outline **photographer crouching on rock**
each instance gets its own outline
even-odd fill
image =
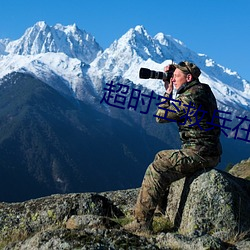
[[[137,200],[134,211],[134,221],[126,225],[125,229],[132,232],[148,232],[152,231],[152,224],[153,218],[157,205],[161,203],[171,183],[180,179],[186,176],[190,176],[199,169],[216,167],[219,162],[222,151],[220,141],[220,125],[217,110],[218,110],[216,100],[210,88],[207,84],[201,83],[198,79],[201,73],[200,69],[193,63],[187,62],[182,62],[178,64],[172,64],[164,68],[166,73],[159,73],[164,74],[159,76],[152,71],[145,69],[148,76],[141,78],[161,78],[164,82],[166,91],[157,110],[156,117],[156,122],[161,123],[176,122],[179,129],[179,133],[182,144],[181,149],[173,150],[164,150],[157,153],[154,160],[147,168]],[[176,88],[176,98],[172,99],[173,88]],[[173,71],[172,77],[166,77]]]

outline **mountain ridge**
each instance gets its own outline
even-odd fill
[[[86,39],[75,25],[63,26],[59,24],[49,27],[44,21],[28,29],[27,33],[39,47],[17,50],[23,47],[19,44],[28,43],[28,36],[14,41],[0,40],[0,90],[0,103],[1,113],[0,140],[2,176],[9,176],[2,179],[3,191],[10,182],[15,169],[20,165],[26,172],[18,171],[21,177],[28,180],[25,192],[33,192],[27,187],[37,185],[37,196],[55,192],[68,192],[77,190],[86,191],[128,188],[139,186],[146,167],[153,159],[156,152],[161,150],[181,147],[175,123],[164,126],[157,124],[154,117],[156,106],[152,104],[147,114],[142,114],[139,110],[145,110],[145,103],[140,99],[137,107],[127,108],[132,88],[142,96],[147,97],[152,93],[160,95],[165,91],[161,80],[139,79],[138,72],[141,66],[161,71],[166,64],[183,60],[191,60],[202,68],[201,81],[209,84],[216,96],[220,111],[231,113],[233,121],[232,128],[237,125],[237,117],[249,116],[250,104],[250,84],[235,73],[217,64],[205,55],[198,54],[190,50],[180,41],[169,36],[159,33],[153,37],[149,35],[143,26],[132,28],[108,48],[103,51],[96,49],[96,43],[89,37],[93,43],[89,53],[96,56],[90,59],[82,54],[78,59],[79,38]],[[223,149],[222,161],[219,168],[224,168],[228,165],[249,157],[249,143],[234,139],[234,131],[228,130],[228,138],[222,135]],[[129,91],[126,96],[123,91],[124,109],[116,108],[102,101],[105,96],[105,89],[112,80],[116,84],[112,99],[119,96],[118,86],[126,86]],[[54,47],[45,53],[41,53],[48,39],[52,43],[54,36],[49,35],[53,29],[69,39],[73,47],[70,54],[65,53],[70,50],[70,43],[65,42],[66,50],[56,51]],[[38,85],[44,90],[38,93],[34,87]],[[14,182],[22,186],[16,174]],[[12,193],[18,188],[13,186]],[[97,158],[94,152],[100,152]],[[25,195],[20,199],[27,199]],[[33,197],[31,193],[27,197]],[[4,195],[0,200],[8,196]],[[17,193],[14,199],[18,199]]]
[[[75,58],[79,58],[83,62],[90,63],[102,49],[96,41],[94,37],[85,31],[78,28],[76,24],[72,25],[65,26],[58,24],[51,26],[47,25],[45,21],[39,21],[34,26],[27,29],[24,34],[21,38],[14,41],[9,41],[6,47],[6,52],[11,54],[26,55],[34,55],[42,53],[53,52],[57,53],[62,52],[70,57]]]
[[[99,112],[91,106],[66,95],[63,95],[45,83],[26,73],[13,73],[4,77],[4,84],[0,85],[0,167],[0,187],[3,191],[0,195],[0,201],[12,201],[23,200],[55,193],[110,190],[119,188],[139,186],[144,171],[144,167],[151,159],[155,153],[155,149],[168,146],[156,138],[148,135],[131,119],[130,125]]]
[[[103,50],[95,40],[93,36],[83,30],[79,29],[76,24],[65,26],[58,24],[49,27],[43,20],[37,23],[32,27],[28,28],[20,39],[13,41],[6,39],[0,39],[2,55],[0,57],[0,65],[4,70],[1,72],[0,77],[5,75],[14,71],[19,71],[23,68],[32,73],[37,66],[36,57],[44,58],[43,63],[49,69],[53,65],[52,61],[68,61],[68,65],[72,64],[72,59],[66,59],[66,57],[73,58],[79,60],[78,64],[82,65],[81,73],[75,72],[73,68],[62,68],[54,73],[58,75],[65,75],[65,71],[69,71],[64,79],[68,84],[68,88],[72,88],[77,98],[90,99],[93,92],[85,98],[80,89],[85,85],[90,85],[97,90],[97,95],[101,93],[105,82],[109,81],[118,76],[125,78],[136,84],[142,85],[159,94],[164,91],[162,81],[144,80],[138,78],[139,67],[147,67],[152,69],[161,71],[165,65],[172,62],[177,63],[184,60],[189,60],[195,63],[201,68],[202,72],[200,80],[207,83],[211,86],[218,101],[225,105],[237,105],[246,110],[250,110],[250,84],[247,80],[243,79],[235,72],[216,63],[205,54],[199,54],[187,48],[183,42],[162,33],[158,33],[154,37],[150,36],[146,30],[142,25],[138,25],[134,28],[129,29],[125,34],[111,44],[109,48]],[[17,60],[10,60],[15,55],[24,55]],[[51,53],[51,60],[46,58],[47,51]],[[79,84],[72,83],[72,79],[79,79]],[[46,68],[39,68],[39,71],[46,73]],[[67,56],[61,56],[61,52]],[[48,80],[40,78],[48,83]],[[34,71],[34,76],[38,73]]]

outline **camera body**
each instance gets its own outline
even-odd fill
[[[166,72],[162,72],[151,70],[147,68],[140,68],[139,75],[140,78],[143,79],[150,79],[148,78],[154,79],[158,79],[167,80],[169,82],[171,78],[173,75],[174,71],[176,67],[172,64],[169,66],[169,70]]]

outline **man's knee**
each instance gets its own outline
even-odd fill
[[[169,157],[169,155],[171,155],[170,151],[172,150],[161,150],[163,151],[159,151],[155,156],[154,161],[161,160],[159,159],[164,159]]]
[[[152,164],[154,165],[155,169],[157,169],[159,171],[163,171],[167,169],[171,168],[172,164],[170,160],[169,160],[171,157],[173,153],[173,150],[163,150],[159,152],[155,155],[155,158]]]

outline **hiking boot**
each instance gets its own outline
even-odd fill
[[[124,229],[130,232],[146,233],[151,234],[152,232],[152,227],[151,223],[143,221],[144,222],[139,222],[139,221],[135,219],[135,220],[128,224],[124,226]]]

